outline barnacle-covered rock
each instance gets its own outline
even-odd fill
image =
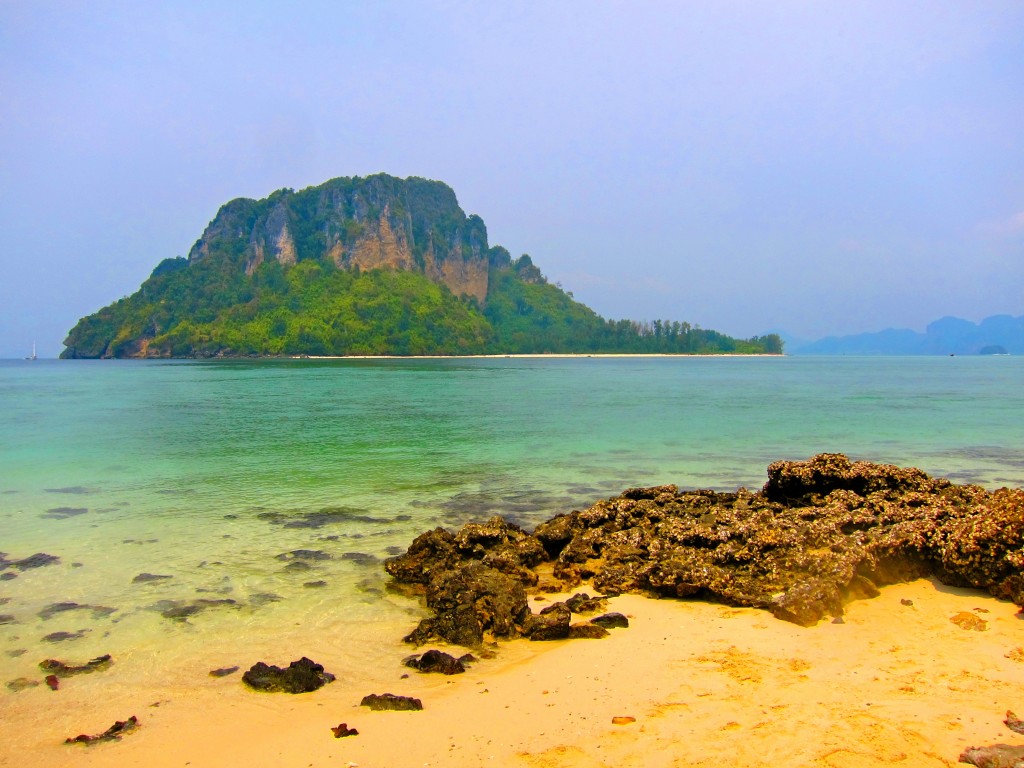
[[[805,461],[778,461],[769,466],[767,484],[758,492],[679,491],[675,485],[628,489],[618,496],[543,522],[532,535],[497,518],[450,533],[437,529],[416,539],[407,554],[388,561],[386,568],[397,579],[428,584],[428,606],[436,613],[414,633],[416,643],[433,636],[464,644],[475,644],[486,632],[503,637],[564,632],[563,622],[522,613],[519,590],[537,584],[537,566],[546,560],[551,574],[565,589],[587,580],[608,597],[634,591],[678,598],[703,599],[770,610],[776,617],[806,625],[841,614],[847,601],[875,597],[880,586],[932,575],[951,585],[979,588],[1024,606],[1024,489],[994,491],[932,478],[920,470],[847,459],[843,454],[822,454]],[[493,573],[483,591],[467,586],[466,563]],[[502,584],[514,585],[512,602],[496,611]]]

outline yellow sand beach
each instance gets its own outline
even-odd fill
[[[60,691],[35,690],[4,697],[4,730],[19,737],[2,740],[0,762],[3,766],[127,766],[211,768],[215,766],[358,766],[366,768],[437,766],[577,767],[770,766],[853,768],[872,766],[954,766],[965,747],[996,743],[1024,744],[1024,738],[1001,724],[1007,709],[1024,710],[1024,625],[1015,606],[974,591],[948,588],[931,579],[883,588],[880,597],[850,603],[843,621],[804,629],[754,609],[626,595],[611,600],[609,608],[630,615],[631,626],[601,640],[501,643],[495,659],[481,660],[460,676],[421,675],[400,665],[404,648],[396,644],[394,666],[356,672],[334,666],[329,639],[310,638],[303,650],[337,675],[339,680],[310,695],[260,694],[247,690],[237,677],[195,679],[195,683],[161,691],[127,690],[105,698],[101,674],[71,681]],[[142,727],[121,741],[88,747],[61,743],[65,736],[101,730],[135,713]],[[357,705],[364,694],[387,692],[422,698],[422,712],[372,712]],[[329,728],[344,722],[360,734],[336,740]],[[968,630],[949,619],[965,612],[982,621]],[[26,743],[24,728],[38,732]]]

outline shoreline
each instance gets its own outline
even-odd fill
[[[628,595],[612,598],[608,609],[629,614],[631,626],[600,640],[501,643],[496,660],[482,660],[458,676],[423,675],[402,667],[397,654],[393,664],[356,681],[352,671],[333,667],[313,643],[309,653],[339,679],[309,695],[265,694],[248,691],[236,675],[160,692],[130,691],[114,700],[79,695],[70,713],[64,705],[65,692],[44,693],[52,708],[42,716],[47,733],[29,755],[11,750],[19,740],[4,738],[0,765],[69,766],[190,766],[197,768],[245,764],[401,768],[408,766],[504,766],[511,768],[650,766],[786,765],[811,768],[848,768],[907,763],[917,766],[952,766],[966,747],[995,743],[1024,744],[1024,738],[1001,725],[1006,709],[1023,709],[1024,663],[1006,657],[1024,641],[1016,606],[972,590],[950,588],[930,579],[883,587],[878,597],[851,602],[843,621],[802,628],[756,609]],[[135,713],[142,727],[119,742],[86,747],[59,743],[74,731],[97,732]],[[423,698],[422,712],[372,712],[357,705],[363,694],[386,692]],[[986,621],[986,631],[964,630],[948,620],[959,612],[970,612]],[[16,708],[7,708],[4,730],[28,726]],[[329,728],[345,722],[360,735],[335,740]],[[616,726],[611,717],[632,716],[636,721]]]
[[[302,623],[290,615],[260,631],[235,630],[215,644],[195,635],[187,656],[176,663],[159,654],[164,642],[114,651],[113,668],[9,692],[0,729],[0,766],[97,766],[331,765],[396,767],[437,765],[542,768],[769,766],[852,768],[902,763],[949,767],[965,749],[1005,742],[1024,749],[1021,736],[1001,726],[1006,710],[1024,711],[1024,610],[993,595],[1020,601],[1018,561],[1022,492],[953,485],[912,468],[850,461],[842,454],[820,454],[805,462],[774,461],[761,492],[680,492],[676,486],[639,487],[540,524],[531,535],[498,517],[451,532],[439,527],[419,535],[404,554],[385,560],[384,569],[395,579],[389,620],[360,620],[328,606]],[[258,693],[243,685],[240,673],[260,661],[283,667],[305,656],[337,678],[319,691],[297,695]],[[415,650],[399,640],[411,630],[421,653],[436,647],[459,656],[469,647],[480,649],[466,673],[450,677],[418,674],[400,663]],[[359,705],[364,695],[385,693],[420,698],[423,712],[370,712]],[[118,742],[85,747],[62,742],[81,733],[94,734],[134,717],[142,726]],[[582,632],[569,616],[623,612],[631,625],[606,632]],[[949,583],[973,584],[990,592],[952,587],[921,575],[922,557]],[[581,591],[611,594],[606,605],[582,605]],[[635,571],[640,546],[656,567]],[[360,733],[336,740],[341,724]],[[63,655],[61,660],[79,666],[89,658]],[[210,673],[233,665],[226,677]]]
[[[463,359],[576,359],[597,358],[604,359],[627,358],[757,358],[764,357],[783,358],[786,354],[762,353],[744,354],[740,353],[595,353],[526,353],[520,354],[441,355],[410,355],[406,356],[384,355],[315,356],[311,355],[288,355],[286,359],[339,360],[394,359],[398,360]]]

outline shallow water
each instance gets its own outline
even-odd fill
[[[16,578],[0,581],[0,682],[39,675],[37,663],[48,656],[79,662],[106,652],[122,662],[107,680],[143,687],[155,680],[186,679],[201,664],[252,664],[257,650],[281,664],[328,643],[331,653],[365,664],[388,652],[419,614],[415,603],[387,593],[380,560],[402,550],[425,528],[504,514],[527,526],[635,485],[675,483],[683,487],[760,488],[770,461],[836,450],[858,458],[912,465],[963,483],[1024,486],[1024,359],[1013,357],[927,358],[766,358],[522,359],[214,362],[0,361],[0,550],[13,561],[44,551],[61,562],[33,569],[7,568]],[[82,635],[52,642],[43,638],[59,632]],[[70,602],[86,607],[58,610],[52,606]],[[137,582],[139,574],[171,577]],[[295,559],[295,549],[317,553]]]

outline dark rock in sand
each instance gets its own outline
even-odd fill
[[[16,693],[29,688],[40,686],[40,681],[22,677],[6,682],[6,687],[11,691]]]
[[[256,690],[268,692],[285,692],[294,694],[315,691],[336,678],[324,670],[323,666],[303,656],[299,661],[294,661],[286,668],[282,668],[262,662],[256,664],[243,674],[242,679],[245,684]]]
[[[5,571],[7,572],[0,573],[0,579],[5,581],[10,580],[17,578],[17,574],[10,571]]]
[[[287,563],[289,564],[285,566],[284,571],[289,572],[304,572],[312,570],[313,566],[304,561],[297,560]]]
[[[17,623],[15,616],[8,614],[0,614],[0,625],[12,624]]]
[[[433,649],[419,655],[410,656],[403,660],[404,665],[415,669],[422,673],[438,673],[446,675],[465,673],[465,667],[461,660],[439,650]]]
[[[380,694],[371,694],[363,697],[360,703],[361,706],[368,706],[371,710],[380,711],[386,710],[397,711],[419,711],[423,709],[422,703],[420,699],[406,696],[399,696],[390,693]]]
[[[522,624],[530,614],[522,582],[473,560],[470,564],[437,573],[427,586],[426,602],[436,616],[424,620],[405,640],[419,646],[436,638],[457,645],[478,646],[486,635],[492,637],[515,637],[521,634]]]
[[[107,669],[114,663],[110,654],[106,654],[95,658],[82,665],[69,664],[55,659],[48,659],[39,663],[39,668],[44,672],[49,673],[61,678],[90,673]]]
[[[540,614],[529,617],[523,629],[523,634],[533,641],[545,641],[569,638],[571,612],[564,602],[556,602],[544,609]]]
[[[351,736],[358,735],[358,730],[354,728],[349,728],[346,723],[342,723],[337,726],[331,728],[332,733],[334,734],[335,738],[341,738]]]
[[[82,629],[75,632],[71,632],[61,631],[48,634],[42,638],[43,641],[52,643],[80,639],[90,630],[86,629]]]
[[[93,736],[82,734],[75,737],[70,737],[65,740],[65,744],[83,743],[89,745],[100,742],[118,740],[123,736],[131,733],[139,727],[139,723],[136,716],[131,716],[127,721],[116,721],[112,726],[102,733]]]
[[[608,636],[609,632],[599,625],[591,623],[580,623],[570,625],[567,637],[570,639],[600,639]]]
[[[1024,746],[1014,746],[1003,744],[996,744],[991,746],[981,747],[971,747],[965,750],[959,757],[959,762],[977,766],[977,768],[1024,768]]]
[[[328,586],[328,582],[323,580],[316,580],[318,581],[305,582],[303,585],[304,588],[322,588]]]
[[[225,677],[235,673],[241,668],[238,666],[232,666],[230,667],[218,668],[210,671],[209,676],[217,678]]]
[[[611,612],[591,619],[589,623],[597,625],[606,629],[617,628],[628,628],[629,624],[628,618],[621,613],[615,612]]]
[[[58,676],[54,674],[50,674],[45,677],[44,681],[49,688],[53,691],[59,690],[60,684]]]
[[[43,567],[60,562],[60,558],[46,553],[36,553],[24,559],[10,562],[10,565],[21,571]]]
[[[139,574],[133,578],[132,583],[148,583],[172,579],[172,575],[151,574],[151,573],[144,572]]]

